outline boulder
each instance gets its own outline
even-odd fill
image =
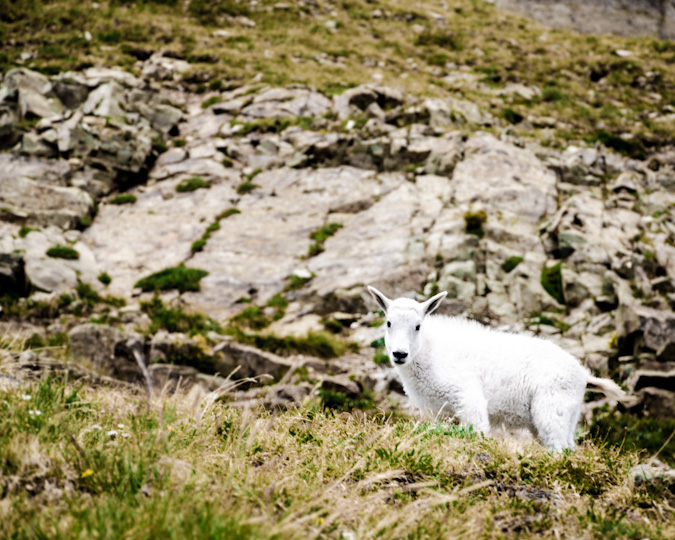
[[[636,304],[621,304],[616,313],[616,328],[620,355],[636,354],[643,350],[655,352],[675,340],[675,314],[671,311],[664,311]]]
[[[73,228],[92,212],[93,202],[90,196],[77,188],[54,186],[43,184],[25,177],[5,177],[0,184],[0,205],[3,209],[5,216],[9,215],[14,220],[33,225],[54,225],[65,228]]]
[[[235,379],[255,377],[260,377],[266,375],[276,380],[280,379],[294,364],[294,362],[271,353],[260,350],[256,348],[230,341],[227,341],[217,346],[213,351],[221,356],[218,363],[219,373],[228,376],[232,373]],[[264,377],[260,382],[269,382]]]
[[[68,333],[69,347],[69,353],[74,360],[79,361],[83,361],[92,365],[98,370],[105,372],[111,372],[114,359],[115,346],[123,337],[119,331],[109,326],[87,323],[75,327]]]
[[[20,296],[26,296],[29,291],[29,283],[26,277],[23,258],[21,254],[15,253],[0,253],[0,291],[5,294]]]

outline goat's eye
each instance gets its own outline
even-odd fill
[[[415,329],[417,330],[415,331],[419,331],[420,329],[420,325],[417,325]]]
[[[387,327],[391,327],[391,324],[388,320],[387,323]]]

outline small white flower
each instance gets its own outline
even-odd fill
[[[126,433],[122,433],[122,437],[127,438],[131,437],[130,436],[130,434]]]
[[[30,416],[41,416],[42,414],[43,413],[39,410],[29,410],[28,412]]]
[[[90,429],[93,430],[102,430],[102,427],[98,424],[93,424]]]
[[[21,399],[25,401],[31,400],[32,398],[32,396],[28,394],[23,394],[22,396],[21,394]]]
[[[107,432],[107,435],[112,438],[116,438],[119,432],[116,430],[111,430]]]
[[[118,428],[123,429],[125,428],[125,425],[121,423],[117,425]]]

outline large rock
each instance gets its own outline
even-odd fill
[[[0,204],[6,217],[19,222],[34,225],[54,225],[65,228],[70,228],[79,224],[85,217],[90,215],[93,207],[93,202],[89,195],[76,188],[54,186],[42,184],[24,177],[7,177],[0,182]]]
[[[636,304],[624,304],[619,306],[616,315],[616,328],[620,355],[636,354],[644,350],[655,352],[670,343],[675,341],[675,314],[671,311],[663,311]]]
[[[69,343],[69,353],[74,360],[82,362],[92,365],[97,369],[105,372],[111,370],[114,359],[115,346],[117,342],[121,340],[122,336],[119,331],[109,326],[87,323],[75,327],[68,333]]]

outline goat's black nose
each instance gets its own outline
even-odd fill
[[[403,360],[408,356],[408,352],[396,351],[392,353],[395,358],[397,363],[403,363]]]

